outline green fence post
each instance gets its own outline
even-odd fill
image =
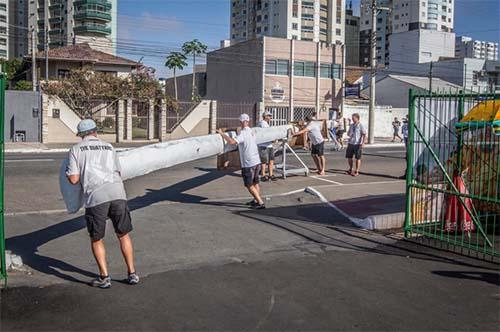
[[[5,86],[6,82],[4,74],[0,74],[0,279],[4,279],[4,286],[8,285],[7,284],[7,277],[5,257],[5,245],[4,222],[4,127],[5,105]]]
[[[407,155],[406,182],[406,206],[405,221],[404,230],[405,238],[408,238],[410,235],[411,225],[412,203],[411,188],[413,172],[414,143],[414,130],[413,130],[415,122],[415,98],[414,93],[411,88],[409,91],[409,109],[408,130]]]

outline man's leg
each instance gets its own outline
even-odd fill
[[[324,175],[326,170],[326,159],[324,155],[320,156],[319,155],[319,160],[321,167],[321,171],[320,175]]]
[[[350,174],[353,170],[353,158],[350,158],[348,159],[349,169]]]
[[[361,165],[361,160],[357,159],[356,159],[356,165],[355,174],[359,174],[360,169]]]
[[[261,205],[264,203],[260,195],[260,188],[258,184],[256,185],[247,186],[247,189],[257,202],[257,203]]]
[[[264,177],[266,176],[266,163],[262,163],[261,166],[261,176]]]
[[[314,162],[316,166],[317,172],[320,173],[322,169],[321,168],[320,162],[318,156],[319,155],[313,154],[312,153],[312,157]]]
[[[274,161],[272,158],[269,162],[269,176],[272,177],[274,176]]]
[[[106,260],[106,254],[105,249],[104,242],[101,238],[100,240],[92,240],[91,243],[92,250],[93,254],[98,266],[100,275],[102,277],[106,277],[108,276],[108,272]]]
[[[121,251],[125,261],[127,268],[129,274],[134,273],[136,272],[134,262],[133,246],[132,241],[128,233],[123,235],[117,234],[120,244]]]

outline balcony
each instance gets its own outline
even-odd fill
[[[75,21],[76,20],[80,20],[91,19],[104,21],[109,23],[112,19],[111,14],[110,14],[106,12],[91,10],[81,10],[83,11],[78,11],[74,16]]]
[[[78,0],[73,2],[74,7],[77,7],[81,5],[94,4],[105,6],[103,7],[108,10],[112,8],[112,4],[109,1],[105,0]]]
[[[82,24],[74,27],[74,32],[77,33],[92,33],[108,35],[111,34],[111,28],[104,25],[89,23],[85,23],[87,24]]]
[[[62,17],[58,16],[60,17],[57,17],[49,18],[49,22],[52,23],[58,23],[62,22]]]
[[[55,28],[57,29],[52,29],[49,31],[49,35],[58,35],[62,34],[63,30],[59,28]]]

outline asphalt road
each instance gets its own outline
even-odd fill
[[[121,283],[123,269],[116,242],[109,238],[107,244],[114,280],[111,290],[98,290],[85,285],[96,269],[87,248],[84,227],[80,217],[70,218],[64,213],[58,187],[58,168],[65,154],[9,155],[6,162],[7,246],[26,257],[33,275],[11,275],[14,286],[1,292],[1,331],[75,331],[258,330],[374,331],[456,330],[493,331],[498,329],[500,304],[498,266],[409,243],[396,237],[363,231],[352,227],[325,205],[297,190],[306,186],[327,187],[334,193],[351,197],[367,191],[386,190],[385,183],[396,186],[404,168],[404,153],[401,147],[365,149],[364,174],[357,178],[344,176],[345,162],[342,153],[328,153],[329,172],[326,177],[297,177],[262,185],[268,199],[269,209],[257,212],[248,210],[241,204],[248,198],[236,174],[215,171],[214,159],[198,161],[154,173],[126,183],[136,225],[134,236],[142,281],[134,287]],[[16,287],[16,278],[24,280],[24,286]],[[312,162],[306,153],[301,153],[308,164]]]

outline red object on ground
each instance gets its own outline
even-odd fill
[[[475,226],[472,221],[472,217],[467,211],[464,206],[460,201],[459,197],[455,195],[449,195],[447,199],[445,221],[444,227],[446,232],[453,232],[458,231],[467,232],[471,232],[475,230]],[[462,178],[459,176],[455,176],[453,180],[456,187],[461,194],[467,194],[469,193]],[[464,198],[465,205],[472,211],[472,200],[469,198]]]

